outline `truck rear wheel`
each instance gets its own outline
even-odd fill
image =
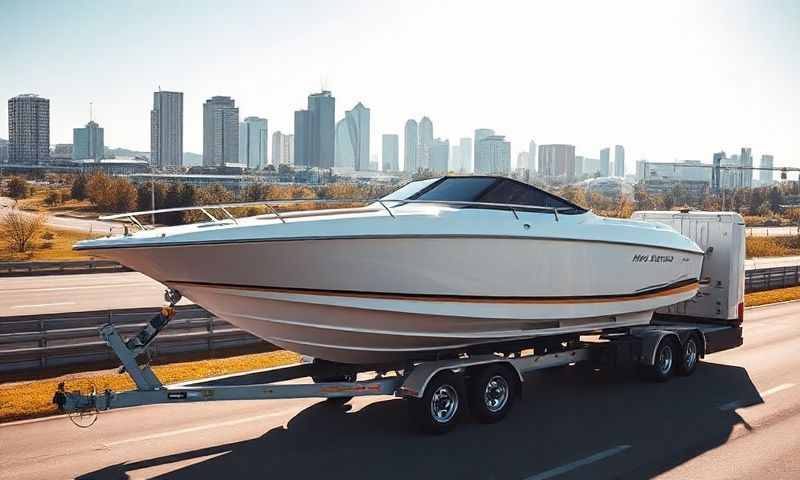
[[[423,432],[433,434],[442,434],[452,430],[459,418],[464,406],[464,397],[463,380],[460,376],[448,370],[437,374],[429,381],[421,398],[407,398],[409,414],[413,423]]]
[[[654,361],[653,365],[642,365],[642,372],[644,377],[649,380],[659,382],[665,382],[672,376],[681,357],[681,350],[678,342],[670,336],[666,336],[660,340],[656,349]]]
[[[680,362],[676,366],[676,371],[679,375],[686,376],[691,375],[697,367],[699,360],[701,344],[700,339],[694,333],[688,337],[681,350]]]
[[[479,369],[469,381],[469,400],[470,410],[480,423],[496,423],[503,419],[511,408],[516,393],[517,379],[513,370],[503,365],[489,365]]]

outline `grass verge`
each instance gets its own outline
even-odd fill
[[[756,306],[769,304],[800,299],[800,286],[796,287],[793,287],[778,289],[749,293],[745,295],[745,306]]]
[[[33,243],[33,247],[30,251],[22,253],[13,253],[7,250],[0,251],[0,261],[46,261],[69,260],[86,260],[90,257],[72,250],[72,246],[78,241],[97,237],[100,235],[73,230],[63,229],[59,229],[46,225],[40,235]],[[6,245],[0,245],[1,249]]]
[[[58,383],[63,381],[67,390],[75,390],[88,391],[90,386],[94,385],[98,392],[108,388],[117,391],[131,390],[135,387],[127,374],[117,374],[115,370],[73,374],[33,381],[12,383],[0,386],[0,422],[5,422],[46,416],[56,414],[58,409],[51,402]],[[274,351],[272,352],[235,356],[226,358],[166,364],[152,367],[154,371],[161,381],[168,384],[260,369],[295,363],[299,361],[299,355],[286,351]]]

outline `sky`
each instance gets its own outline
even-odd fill
[[[184,92],[184,150],[202,153],[202,103],[214,94],[234,97],[241,115],[267,117],[270,131],[292,132],[294,110],[305,108],[307,94],[326,88],[336,97],[336,120],[360,101],[371,109],[371,153],[379,153],[381,133],[400,134],[407,118],[431,117],[435,135],[455,143],[478,128],[491,128],[511,141],[513,158],[530,142],[575,144],[577,154],[597,158],[601,148],[621,144],[626,148],[626,171],[634,171],[634,160],[669,161],[691,159],[709,162],[716,151],[738,152],[741,147],[752,147],[755,159],[766,153],[775,155],[775,166],[800,166],[800,2],[791,0],[649,1],[377,1],[135,1],[0,1],[1,23],[0,99],[33,92],[51,99],[51,143],[72,143],[72,129],[88,122],[89,102],[93,102],[95,119],[105,130],[105,145],[148,151],[152,92],[159,88]],[[7,138],[7,102],[0,103],[0,137]]]

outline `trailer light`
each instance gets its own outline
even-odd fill
[[[743,322],[744,318],[744,302],[740,302],[738,305],[737,312],[737,316],[739,323]]]

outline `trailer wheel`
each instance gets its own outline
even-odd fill
[[[496,423],[503,419],[511,408],[516,394],[517,382],[514,371],[504,365],[489,365],[478,370],[469,382],[469,402],[470,410],[480,423]]]
[[[680,360],[680,354],[681,350],[678,342],[670,336],[661,339],[656,349],[654,364],[642,366],[644,377],[652,381],[661,382],[665,382],[673,375],[676,365]]]
[[[679,375],[686,376],[691,375],[697,367],[699,360],[701,344],[699,339],[696,334],[691,334],[687,339],[681,350],[680,362],[676,366],[676,371]]]
[[[457,422],[464,405],[464,395],[463,380],[460,376],[448,370],[437,374],[429,381],[421,398],[407,398],[410,419],[423,432],[433,434],[442,434],[451,430]]]

